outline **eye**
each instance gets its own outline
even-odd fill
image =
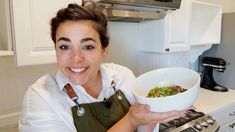
[[[86,50],[90,50],[94,49],[94,46],[91,45],[87,45],[86,47],[85,45],[83,49]]]
[[[67,50],[68,48],[68,46],[64,45],[62,45],[58,47],[62,50]]]

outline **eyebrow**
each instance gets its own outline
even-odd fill
[[[71,40],[70,39],[65,37],[60,37],[62,38],[59,38],[57,42],[62,41],[71,42]],[[88,37],[90,38],[85,38],[80,41],[82,43],[89,41],[93,41],[96,42],[95,39]]]
[[[62,38],[59,38],[57,42],[58,42],[62,40],[67,42],[71,42],[71,40],[65,37],[60,37]]]
[[[89,41],[93,41],[96,42],[95,39],[88,37],[90,38],[85,38],[80,41],[81,43]]]

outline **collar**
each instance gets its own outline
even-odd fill
[[[68,83],[72,84],[69,80],[62,72],[62,71],[59,70],[56,74],[55,76],[57,84],[58,84],[60,92],[62,89],[63,91],[64,86]]]
[[[106,64],[101,64],[100,68],[99,70],[101,75],[103,86],[103,88],[106,88],[111,86],[111,82],[113,81],[117,83],[119,79],[117,75],[119,71],[118,71],[115,69],[113,64],[111,63],[112,64],[104,63]],[[57,83],[59,87],[59,90],[63,90],[64,86],[68,83],[70,83],[72,87],[79,87],[77,88],[81,87],[84,88],[80,85],[74,85],[60,70],[56,73],[55,77],[57,82]]]

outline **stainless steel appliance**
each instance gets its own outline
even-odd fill
[[[223,86],[220,85],[216,83],[216,82],[213,77],[213,69],[215,69],[215,70],[220,72],[224,72],[226,68],[226,61],[224,59],[212,57],[204,57],[202,60],[202,66],[204,66],[204,70],[203,70],[201,82],[200,86],[203,88],[215,91],[225,92],[229,90]]]
[[[167,123],[164,123],[160,124],[159,128],[159,132],[217,132],[219,129],[219,124],[212,116],[205,114],[202,112],[198,112],[194,110],[189,110],[186,114],[186,116],[178,119],[173,120]]]
[[[181,0],[93,0],[99,5],[104,8],[103,9],[104,13],[107,15],[109,20],[111,21],[138,22],[146,20],[152,20],[161,19],[165,16],[167,12],[172,10],[179,9],[181,4]]]

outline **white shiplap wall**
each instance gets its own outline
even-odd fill
[[[166,67],[188,67],[188,61],[189,59],[188,52],[182,52],[168,53],[162,54],[164,53],[147,52],[139,51],[138,54],[139,61],[138,62],[138,71],[139,75],[148,71],[159,68]]]

